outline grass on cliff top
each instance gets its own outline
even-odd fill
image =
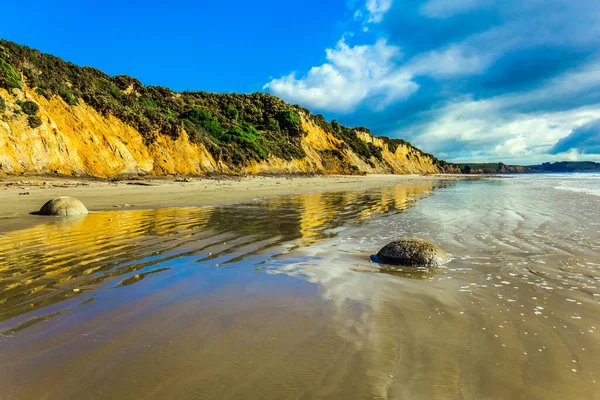
[[[14,88],[22,89],[22,83],[21,76],[17,70],[10,64],[1,58],[0,59],[0,85],[9,91]]]
[[[241,94],[222,94],[186,91],[181,94],[160,86],[145,86],[137,79],[123,75],[112,77],[94,68],[78,66],[51,55],[8,41],[0,40],[0,86],[10,90],[23,87],[23,76],[28,86],[34,89],[36,93],[49,99],[59,95],[68,105],[75,106],[82,100],[103,115],[113,115],[136,129],[142,134],[147,144],[153,143],[159,134],[177,139],[184,128],[193,142],[204,144],[213,157],[235,166],[243,166],[252,161],[264,160],[272,155],[288,160],[300,158],[306,156],[300,144],[302,135],[300,120],[301,114],[342,140],[344,144],[369,163],[373,157],[378,160],[383,160],[381,149],[358,138],[357,131],[369,131],[365,128],[347,128],[334,121],[330,124],[320,115],[315,116],[298,105],[291,105],[276,97],[265,93]],[[413,151],[432,158],[435,163],[443,163],[413,147],[410,143],[399,140],[383,138],[393,153],[399,144],[405,144]]]

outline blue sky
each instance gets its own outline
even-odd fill
[[[48,52],[78,64],[94,66],[110,74],[126,74],[139,78],[144,84],[166,86],[176,90],[201,90],[244,93],[264,90],[348,125],[368,126],[375,134],[404,138],[439,157],[455,161],[498,161],[522,163],[569,159],[600,160],[600,3],[596,0],[349,0],[288,2],[270,0],[249,2],[236,0],[219,2],[187,1],[109,1],[95,2],[58,0],[53,2],[29,1],[27,13],[15,2],[3,5],[4,14],[19,17],[3,19],[0,36]]]

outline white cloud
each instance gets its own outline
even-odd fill
[[[357,9],[354,13],[354,20],[362,23],[362,31],[365,32],[369,31],[369,24],[377,24],[383,21],[384,16],[392,7],[393,0],[367,0],[364,6]],[[355,4],[349,6],[353,8]]]
[[[414,75],[426,75],[438,78],[446,78],[463,75],[469,75],[481,72],[488,66],[490,59],[489,55],[469,48],[469,46],[453,45],[443,50],[422,53],[414,58],[404,67]]]
[[[580,159],[580,155],[576,149],[571,149],[569,152],[563,153],[560,155],[564,158],[565,158],[570,161],[576,161]]]
[[[424,147],[428,151],[432,151],[431,147],[444,146],[444,142],[462,143],[462,147],[472,150],[477,148],[479,159],[498,160],[536,159],[537,156],[546,155],[549,149],[561,138],[567,135],[575,128],[600,117],[600,104],[563,111],[536,113],[505,113],[503,109],[507,104],[503,98],[491,100],[459,102],[445,107],[437,112],[437,117],[432,116],[433,120],[422,127],[422,133],[413,142]],[[460,154],[460,149],[452,149],[449,153]],[[459,161],[461,157],[454,157],[453,161]],[[474,155],[469,155],[466,159],[472,159]]]
[[[521,154],[528,149],[528,143],[526,139],[522,134],[517,136],[509,139],[500,144],[496,145],[495,149],[495,153],[500,154],[505,154],[514,155]]]
[[[462,13],[494,4],[495,0],[430,0],[421,6],[420,10],[421,14],[431,18],[446,18]]]
[[[385,13],[391,8],[392,4],[392,0],[367,0],[366,5],[366,9],[369,14],[367,18],[367,23],[378,23],[382,21]]]
[[[399,47],[390,44],[384,39],[379,39],[375,44],[349,46],[343,37],[333,49],[326,49],[327,63],[311,68],[306,75],[299,77],[294,73],[270,81],[263,88],[286,100],[324,111],[351,112],[368,101],[368,105],[379,112],[395,101],[404,100],[417,91],[420,86],[412,79],[417,76],[428,76],[440,79],[446,79],[482,73],[496,57],[494,51],[482,52],[465,43],[456,44],[440,49],[418,54],[404,64],[400,63],[402,54]],[[350,31],[344,37],[354,36]]]
[[[591,93],[600,88],[600,61],[590,63],[576,70],[568,71],[537,88],[526,92],[504,94],[489,98],[476,100],[471,96],[456,98],[443,106],[423,114],[423,120],[401,131],[389,133],[391,137],[402,137],[408,132],[412,133],[412,142],[426,150],[455,161],[468,160],[540,160],[557,158],[546,153],[560,139],[570,134],[572,130],[600,117],[600,103],[593,103],[582,106],[570,106],[563,110],[559,107],[555,110],[527,111],[530,106],[547,102],[556,105],[562,100],[576,98]]]
[[[389,44],[385,39],[379,39],[374,45],[358,45],[350,47],[343,37],[333,49],[326,49],[327,63],[311,68],[305,76],[299,77],[294,73],[272,80],[263,87],[286,100],[324,111],[351,112],[366,102],[375,110],[380,111],[394,102],[405,99],[417,91],[420,86],[412,79],[416,76],[425,75],[442,79],[479,73],[486,67],[489,61],[485,55],[480,55],[466,46],[455,45],[443,50],[424,53],[414,58],[404,65],[399,62],[402,57],[400,48]]]
[[[388,44],[385,39],[379,39],[374,45],[359,45],[351,47],[342,38],[334,49],[326,49],[326,55],[327,63],[311,68],[305,76],[298,79],[294,73],[272,80],[263,87],[290,102],[296,102],[306,106],[328,111],[346,112],[351,111],[364,101],[368,102],[376,109],[380,110],[395,101],[408,97],[418,89],[418,85],[411,80],[412,76],[408,73],[396,68],[396,62],[402,55],[400,48]]]

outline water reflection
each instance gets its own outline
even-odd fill
[[[377,256],[373,254],[370,257],[371,262],[378,265],[378,270],[383,273],[390,275],[408,279],[426,279],[434,277],[437,273],[441,271],[443,267],[426,267],[404,266],[400,265],[383,263]]]
[[[0,343],[0,386],[10,399],[116,398],[323,399],[409,398],[598,398],[598,321],[600,261],[598,199],[550,189],[536,190],[535,181],[502,180],[467,181],[426,196],[435,185],[424,181],[414,185],[361,192],[305,195],[218,208],[99,213],[78,221],[49,220],[48,224],[0,238],[2,315]],[[436,242],[453,256],[453,261],[435,275],[415,279],[369,262],[371,253],[398,236],[421,237]],[[72,384],[61,385],[65,377],[72,377]]]
[[[432,278],[442,269],[438,268],[390,268],[383,266],[385,267],[380,267],[380,272],[392,276],[408,279],[415,279],[422,280]]]
[[[343,225],[360,223],[376,214],[396,212],[406,209],[416,200],[432,191],[437,182],[423,181],[374,191],[331,193],[317,193],[257,201],[249,204],[219,207],[99,212],[81,218],[53,219],[29,229],[9,233],[0,238],[0,329],[6,331],[19,325],[46,318],[93,297],[93,291],[132,285],[153,274],[172,274],[184,268],[197,267],[230,267],[259,266],[294,248],[310,246],[319,240],[336,234],[336,228]]]
[[[331,240],[302,250],[313,258],[286,269],[321,285],[323,297],[335,304],[337,312],[333,325],[338,327],[339,335],[365,355],[363,367],[368,373],[373,398],[517,398],[525,395],[532,398],[575,398],[596,399],[599,388],[598,340],[600,263],[598,197],[568,194],[543,186],[543,180],[525,179],[465,182],[421,200],[416,205],[397,217],[374,218],[365,224],[349,228]],[[382,270],[364,261],[376,248],[398,237],[422,237],[438,244],[452,255],[453,261],[435,274],[419,276]],[[284,272],[276,264],[273,270]]]

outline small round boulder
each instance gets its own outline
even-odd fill
[[[66,196],[62,196],[51,200],[45,203],[40,209],[39,214],[43,215],[58,216],[73,216],[84,215],[88,214],[88,210],[83,204],[82,202],[77,199],[70,197]]]
[[[383,247],[377,254],[377,258],[384,263],[413,267],[439,267],[449,262],[450,258],[447,253],[438,246],[426,240],[417,238],[403,238],[390,243]]]

